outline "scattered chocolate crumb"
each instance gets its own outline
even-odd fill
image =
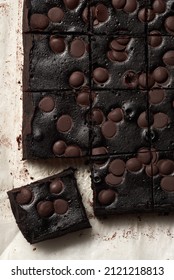
[[[33,251],[36,251],[36,248],[33,248]]]
[[[16,140],[18,144],[18,150],[20,150],[21,149],[22,137],[20,134],[17,138],[16,136]]]

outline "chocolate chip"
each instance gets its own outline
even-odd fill
[[[88,23],[89,21],[88,12],[88,8],[87,7],[83,10],[82,17],[82,18],[85,23]]]
[[[60,179],[61,178],[56,178],[58,179],[55,179],[51,182],[49,187],[50,193],[60,194],[58,193],[62,192],[63,188],[64,188],[64,184],[63,183]]]
[[[50,201],[42,201],[38,203],[37,206],[37,211],[40,217],[45,217],[45,218],[49,217],[53,215],[54,211],[53,203]]]
[[[146,174],[150,177],[155,176],[157,175],[159,171],[157,166],[155,165],[150,165],[146,166],[145,170]]]
[[[50,112],[54,109],[55,105],[55,103],[52,97],[51,96],[47,96],[43,98],[39,103],[39,108],[44,112]]]
[[[58,199],[54,201],[54,207],[55,213],[60,214],[60,215],[65,214],[68,210],[69,206],[67,201],[62,199]]]
[[[165,95],[164,90],[165,89],[159,88],[155,89],[150,90],[149,95],[149,102],[152,104],[158,104],[162,102],[164,98]]]
[[[174,162],[171,160],[161,160],[160,162],[159,160],[158,166],[159,170],[162,175],[169,175],[173,173],[174,169]]]
[[[108,119],[115,122],[119,122],[123,119],[124,115],[123,114],[123,110],[120,108],[115,108],[117,109],[113,109],[108,115]]]
[[[113,39],[115,40],[112,40],[110,44],[110,48],[116,51],[124,51],[126,47],[125,45],[121,45],[117,40],[118,39]]]
[[[64,133],[69,131],[70,130],[71,130],[73,123],[72,118],[68,115],[62,115],[58,120],[56,126],[58,131],[59,131]]]
[[[67,147],[65,151],[65,156],[68,157],[77,157],[81,156],[82,153],[80,148],[77,146],[71,145]]]
[[[111,173],[109,174],[105,177],[105,182],[109,185],[113,186],[121,184],[121,183],[123,179],[122,177],[115,176]]]
[[[65,5],[68,9],[72,10],[76,9],[79,4],[79,1],[81,0],[63,0],[65,4]]]
[[[160,184],[162,189],[168,192],[173,192],[174,190],[174,177],[172,176],[167,176],[163,178],[162,179]]]
[[[89,92],[84,92],[86,91],[79,93],[76,99],[77,104],[79,104],[81,106],[85,106],[85,107],[90,105],[90,96]]]
[[[50,38],[49,43],[51,50],[55,53],[61,53],[65,51],[65,47],[66,47],[64,39],[60,37],[57,37],[53,35]]]
[[[143,148],[139,149],[137,156],[138,160],[140,160],[143,164],[148,165],[146,164],[150,164],[152,157],[151,151],[146,148]]]
[[[113,203],[116,198],[116,196],[117,196],[115,191],[108,189],[107,190],[103,190],[99,192],[98,197],[98,201],[99,199],[100,204],[105,205],[109,205]]]
[[[108,153],[107,149],[104,147],[97,147],[92,149],[92,154],[93,156],[104,155]]]
[[[99,109],[93,109],[92,112],[92,116],[91,114],[93,124],[99,125],[103,122],[105,117],[104,116],[103,112]]]
[[[153,126],[156,128],[163,128],[167,126],[169,121],[168,116],[164,113],[158,112],[160,113],[156,113],[154,116],[154,121]]]
[[[148,43],[150,46],[155,48],[156,47],[160,46],[162,42],[162,37],[160,32],[158,31],[151,31],[150,34],[150,36],[148,36]]]
[[[65,152],[65,150],[67,146],[65,142],[61,140],[56,142],[55,142],[53,146],[53,152],[54,154],[59,156],[64,154]]]
[[[148,76],[146,73],[142,73],[141,75],[140,73],[139,80],[139,84],[142,88],[146,88],[147,87],[149,88],[153,87],[154,83],[155,85],[155,81],[152,75],[148,74]]]
[[[148,120],[147,113],[146,112],[142,112],[138,118],[137,123],[140,128],[144,128],[148,127]]]
[[[163,56],[163,62],[167,65],[173,66],[174,64],[174,50],[173,50],[166,52]]]
[[[73,88],[78,88],[82,86],[84,84],[85,80],[84,74],[83,73],[79,71],[76,71],[72,73],[69,79],[69,82],[70,86],[75,87]]]
[[[142,169],[142,163],[136,158],[132,158],[130,159],[126,162],[126,166],[127,170],[129,170],[131,172],[136,172]]]
[[[55,7],[51,8],[48,12],[48,16],[51,21],[55,23],[58,23],[62,21],[64,17],[64,13],[62,9],[58,7]]]
[[[33,14],[32,16],[31,14],[30,21],[30,25],[31,29],[37,29],[42,30],[46,29],[49,24],[49,20],[47,16],[43,14]]]
[[[109,74],[107,69],[100,67],[96,68],[93,72],[93,77],[96,83],[97,83],[101,84],[106,83],[109,78]]]
[[[16,198],[16,202],[21,205],[27,204],[31,202],[32,197],[32,193],[28,188],[24,187],[22,188],[21,188],[20,192],[17,193]]]
[[[115,136],[117,130],[116,128],[116,124],[113,122],[109,120],[105,122],[104,122],[101,128],[102,133],[105,138],[110,138],[114,137],[114,134]]]
[[[109,60],[113,61],[122,62],[127,60],[128,56],[126,52],[119,52],[112,50],[108,52],[107,55],[109,59]]]
[[[139,10],[141,11],[138,12],[138,19],[143,22],[146,22],[146,10],[147,9],[143,8]]]
[[[174,30],[174,16],[168,16],[170,17],[166,18],[165,22],[165,26],[168,32],[172,34],[173,34]]]
[[[147,23],[148,22],[153,21],[154,17],[155,19],[155,14],[154,10],[150,9],[147,9],[146,16]]]
[[[112,0],[112,4],[115,9],[123,9],[126,4],[126,0]]]
[[[119,44],[124,45],[126,46],[129,42],[130,40],[130,36],[124,35],[117,37],[116,40]]]
[[[146,11],[146,8],[143,8],[139,11],[138,16],[139,20],[143,22],[148,22],[152,21],[155,17],[155,12],[151,9],[147,9]]]
[[[81,39],[75,39],[71,42],[70,51],[71,55],[74,57],[79,58],[83,56],[85,54],[86,48],[85,42]]]
[[[158,14],[164,13],[166,9],[166,5],[165,1],[161,0],[156,0],[153,2],[153,6],[152,6],[155,13],[160,13]]]
[[[95,15],[96,19],[100,22],[104,22],[107,21],[107,20],[109,16],[108,10],[106,6],[102,4],[98,4],[95,8]]]
[[[125,163],[124,161],[119,159],[116,159],[112,161],[109,166],[109,172],[110,172],[114,175],[119,176],[123,175],[123,174],[125,171]]]
[[[163,67],[160,66],[156,68],[153,73],[153,76],[156,82],[161,83],[163,83],[167,81],[168,77],[168,72],[166,68],[164,67]]]
[[[132,1],[128,0],[130,1],[127,0],[126,3],[126,4],[123,9],[125,12],[130,13],[134,12],[136,10],[137,6],[137,0],[130,0]]]

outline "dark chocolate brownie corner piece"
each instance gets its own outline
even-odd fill
[[[112,154],[131,153],[136,153],[138,149],[144,146],[150,147],[150,137],[149,128],[150,124],[148,114],[149,116],[147,101],[148,96],[146,91],[140,90],[105,90],[99,91],[93,91],[93,101],[91,115],[93,125],[92,130],[91,140],[92,148],[91,154],[94,156],[98,154],[98,151],[101,154],[107,154],[114,155]]]
[[[152,159],[151,155],[151,151],[146,148],[141,148],[137,154],[129,154],[114,156],[107,158],[100,159],[93,161],[92,166],[92,184],[94,199],[94,211],[97,216],[102,216],[121,213],[127,213],[148,212],[153,211],[153,203],[152,190],[153,184],[150,164]]]
[[[158,156],[156,162],[152,163],[153,183],[153,194],[154,206],[154,210],[160,212],[167,212],[174,211],[174,152],[169,151],[171,152],[158,152]]]
[[[68,92],[24,92],[23,96],[24,100],[23,112],[23,159],[40,158],[67,157],[79,157],[88,155],[89,145],[89,127],[88,122],[90,93],[87,88],[81,91],[73,92],[72,91]]]
[[[83,87],[89,85],[89,43],[88,36],[82,35],[62,35],[58,34],[52,35],[40,35],[24,34],[24,59],[23,82],[23,91],[46,91],[57,90],[78,89]]]
[[[74,169],[68,169],[60,173],[55,175],[33,183],[29,185],[9,191],[8,195],[13,213],[19,228],[26,239],[31,244],[50,239],[75,231],[91,227],[90,226],[85,211],[80,194],[78,190],[76,180],[74,176]]]
[[[68,32],[75,33],[87,33],[89,28],[88,9],[88,0],[75,0],[71,1],[65,0],[24,0],[23,19],[23,31],[26,32],[52,32],[50,33],[59,32],[64,33]]]

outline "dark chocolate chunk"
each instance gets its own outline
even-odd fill
[[[15,189],[8,191],[8,195],[13,213],[19,228],[24,236],[31,244],[50,239],[72,232],[90,227],[90,225],[86,215],[80,194],[78,190],[76,180],[74,176],[74,169],[67,169],[61,173],[54,175],[33,183],[25,187]],[[26,190],[32,193],[32,202],[29,200],[25,200],[25,204],[21,198],[18,201],[19,195]],[[26,194],[24,194],[25,198],[26,198]]]

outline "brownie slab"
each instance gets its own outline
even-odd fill
[[[24,4],[23,29],[24,32],[32,31],[33,32],[62,32],[60,33],[70,32],[74,33],[78,32],[83,33],[88,31],[88,26],[89,22],[88,17],[88,1],[86,0],[81,1],[79,0],[70,1],[66,0],[24,0]]]
[[[153,178],[153,190],[154,208],[155,210],[165,212],[169,212],[174,210],[174,152],[169,151],[171,152],[158,152],[158,158],[156,162],[152,164]]]
[[[152,155],[151,151],[146,148],[141,148],[137,154],[129,154],[114,156],[107,158],[100,159],[93,161],[92,166],[92,184],[94,199],[94,211],[97,216],[109,215],[114,214],[123,213],[146,212],[153,211],[153,198],[152,193],[153,183],[151,174],[149,172],[149,165],[152,159],[151,155]]]
[[[134,37],[126,35],[112,36],[105,36],[91,36],[91,49],[92,71],[92,79],[91,83],[93,89],[99,88],[116,89],[128,89],[143,88],[147,88],[146,80],[147,62],[146,41],[145,37]]]
[[[88,154],[89,150],[89,127],[87,122],[89,113],[89,93],[87,89],[84,89],[83,91],[75,93],[71,91],[67,92],[24,92],[23,97],[23,147],[23,159],[40,158],[65,157],[80,157]]]
[[[150,143],[149,126],[150,128],[148,105],[147,98],[148,96],[146,91],[139,90],[104,90],[102,91],[93,91],[93,101],[91,113],[92,125],[92,150],[91,154],[95,156],[99,149],[101,154],[108,154],[135,153],[139,148],[143,146],[150,147]]]
[[[80,35],[65,35],[63,36],[59,34],[51,35],[39,35],[26,34],[24,37],[24,59],[23,82],[23,91],[47,91],[64,89],[78,89],[89,84],[89,42],[87,36]]]
[[[76,180],[74,176],[74,169],[68,169],[63,172],[46,178],[23,187],[14,189],[8,192],[8,195],[13,213],[17,224],[22,233],[29,243],[33,244],[41,241],[54,238],[75,231],[90,227],[90,225],[86,215],[80,194],[77,187]]]

